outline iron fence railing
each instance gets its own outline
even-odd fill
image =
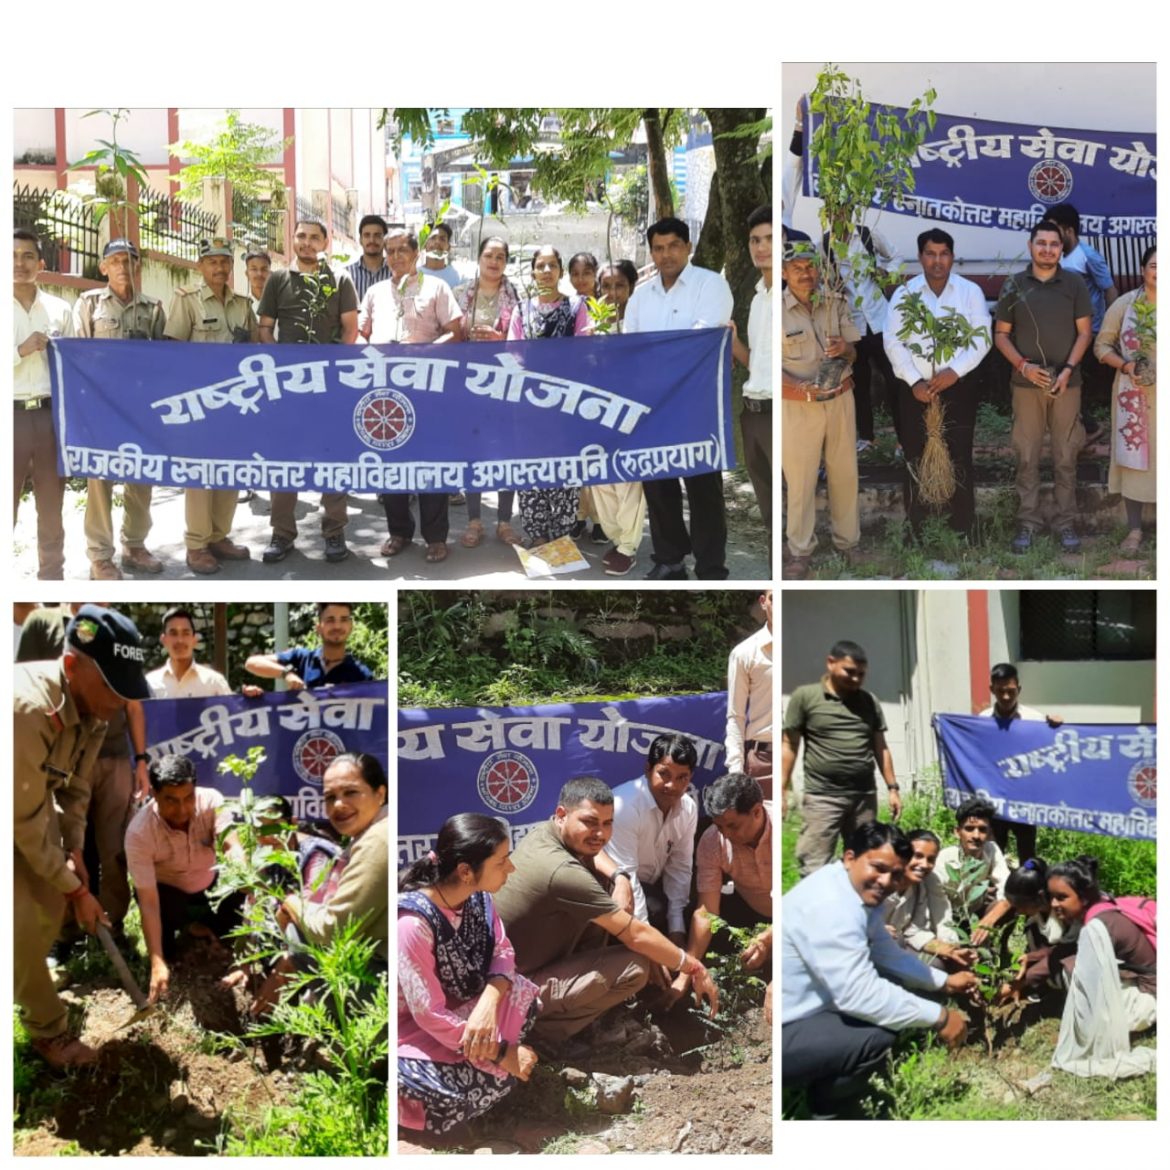
[[[13,203],[14,227],[26,228],[38,234],[47,270],[54,273],[97,279],[100,256],[98,224],[92,207],[86,205],[78,196],[62,191],[50,191],[14,183]]]
[[[233,191],[232,206],[233,235],[236,241],[248,248],[258,248],[268,251],[283,252],[284,239],[281,209],[273,208],[270,203]]]
[[[219,222],[216,215],[170,196],[147,190],[142,193],[139,203],[139,222],[140,242],[142,247],[187,260],[195,261],[199,259],[201,242],[218,234]]]

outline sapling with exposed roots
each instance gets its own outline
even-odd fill
[[[940,368],[945,368],[956,353],[984,340],[990,347],[991,339],[985,326],[973,327],[966,317],[950,307],[945,308],[941,316],[936,316],[924,303],[921,293],[907,294],[900,303],[902,323],[898,336],[911,352],[929,362],[932,380]],[[945,407],[937,392],[931,398],[924,415],[926,442],[917,467],[910,469],[919,486],[919,498],[928,505],[945,505],[954,494],[957,484],[955,469],[945,439]]]

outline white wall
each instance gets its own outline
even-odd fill
[[[934,106],[937,113],[1076,129],[1153,132],[1155,125],[1155,68],[1153,64],[1069,63],[865,63],[840,65],[841,70],[860,81],[868,101],[905,107],[931,87],[938,91]],[[957,267],[961,272],[965,261],[998,259],[1008,272],[1025,253],[1026,233],[942,223],[955,239]],[[787,156],[798,98],[814,89],[821,63],[785,63],[782,68],[782,88],[780,152]],[[919,271],[915,262],[916,238],[924,222],[912,216],[874,212],[870,216],[907,264],[908,271]],[[792,225],[818,238],[820,231],[815,211],[819,201],[800,195]],[[972,266],[971,271],[989,271],[992,265]]]

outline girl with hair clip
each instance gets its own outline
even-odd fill
[[[1106,1076],[1112,1079],[1153,1072],[1157,1054],[1152,1047],[1130,1047],[1130,1034],[1151,1028],[1156,1022],[1156,905],[1151,899],[1110,897],[1099,889],[1096,858],[1084,856],[1052,867],[1047,876],[1047,892],[1051,913],[1065,928],[1080,925],[1074,964],[1052,1066],[1082,1077]]]
[[[511,836],[506,823],[482,814],[459,814],[444,822],[433,850],[400,873],[398,907],[399,992],[398,1029],[399,1125],[439,1135],[489,1109],[512,1089],[517,1079],[528,1080],[538,1059],[534,1049],[522,1043],[539,1012],[538,987],[515,970],[515,956],[491,897],[515,869],[510,859]]]

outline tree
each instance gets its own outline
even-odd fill
[[[178,199],[194,202],[201,198],[203,180],[210,178],[230,183],[236,193],[254,198],[274,192],[282,185],[279,175],[263,165],[272,162],[293,142],[292,138],[281,139],[274,131],[260,125],[241,122],[238,109],[228,109],[218,132],[209,142],[185,141],[168,145],[170,153],[177,158],[195,159],[178,172],[179,187]]]
[[[666,150],[680,140],[685,126],[685,110],[653,110],[620,108],[471,108],[462,117],[462,128],[473,141],[470,148],[479,162],[491,169],[508,169],[515,158],[531,160],[534,188],[581,211],[611,165],[610,151],[631,142],[641,124],[646,121],[650,179],[661,214],[673,214]],[[392,118],[396,126],[395,145],[398,149],[406,135],[423,148],[434,142],[430,115],[447,113],[445,109],[399,107],[382,111],[383,124]],[[546,150],[540,129],[545,118],[552,116],[559,120],[559,151]]]

